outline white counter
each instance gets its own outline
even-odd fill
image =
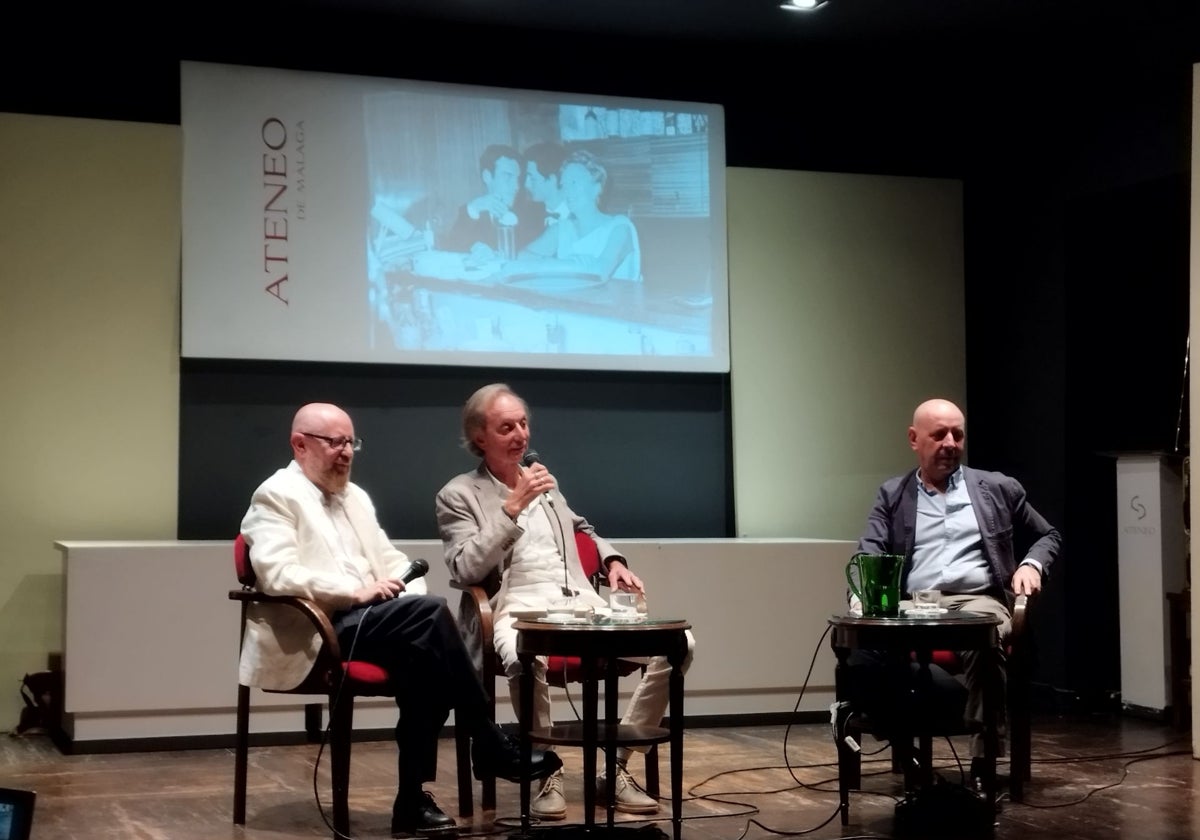
[[[238,586],[233,571],[231,541],[104,542],[61,541],[65,582],[64,635],[66,733],[85,750],[87,741],[224,735],[233,733],[237,680],[239,606],[226,593]],[[823,636],[827,617],[845,604],[844,564],[854,549],[849,542],[805,540],[613,540],[646,584],[652,614],[689,619],[697,640],[696,659],[686,678],[686,716],[730,716],[792,712],[815,649],[821,647],[799,710],[823,710],[832,702],[834,658]],[[252,732],[293,732],[303,730],[300,697],[252,692]],[[439,541],[395,541],[400,551],[430,561],[430,592],[445,595],[457,612],[458,592],[450,589]],[[392,729],[397,714],[391,700],[358,700],[355,728]],[[505,682],[498,681],[498,720],[514,721]],[[572,714],[560,690],[552,690],[556,718]],[[632,691],[633,679],[622,680],[622,696]]]

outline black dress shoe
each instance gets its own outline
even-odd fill
[[[421,791],[416,794],[400,793],[395,800],[391,825],[391,833],[393,837],[416,835],[449,838],[457,836],[457,825],[454,819],[442,812],[429,792]]]
[[[497,732],[494,738],[477,738],[472,741],[472,756],[475,778],[481,781],[492,776],[512,782],[519,782],[521,778],[521,757],[519,740],[501,732]],[[535,780],[546,778],[562,767],[562,761],[554,751],[533,749],[531,755],[531,770],[529,778]]]

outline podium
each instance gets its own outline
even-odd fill
[[[1183,498],[1182,455],[1146,451],[1110,453],[1116,458],[1117,534],[1119,578],[1121,689],[1122,707],[1129,711],[1162,719],[1171,705],[1170,628],[1167,594],[1183,590],[1187,580]]]

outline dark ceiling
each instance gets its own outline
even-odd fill
[[[777,0],[469,0],[316,0],[311,5],[327,10],[353,8],[393,18],[414,16],[430,20],[500,25],[568,32],[584,31],[677,38],[739,39],[797,43],[813,42],[842,43],[898,39],[1019,39],[1053,32],[1055,37],[1092,38],[1118,33],[1179,32],[1180,27],[1195,27],[1197,2],[1181,0],[831,0],[813,12],[784,11]]]
[[[171,123],[179,123],[179,61],[194,60],[483,85],[713,102],[727,107],[729,164],[961,176],[972,165],[1026,144],[1028,127],[1036,125],[1039,154],[1077,159],[1075,128],[1093,122],[1093,101],[1130,103],[1121,114],[1166,102],[1163,112],[1186,113],[1192,61],[1200,60],[1196,0],[833,0],[809,14],[783,10],[776,0],[206,0],[150,9],[91,5],[66,0],[66,4],[20,4],[5,14],[13,49],[0,51],[0,111]],[[1128,120],[1115,117],[1101,128],[1118,138]]]

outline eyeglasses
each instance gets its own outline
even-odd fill
[[[302,432],[303,435],[324,441],[332,450],[340,450],[349,443],[353,452],[357,452],[361,450],[363,443],[362,438],[336,437],[330,437],[312,433]]]

